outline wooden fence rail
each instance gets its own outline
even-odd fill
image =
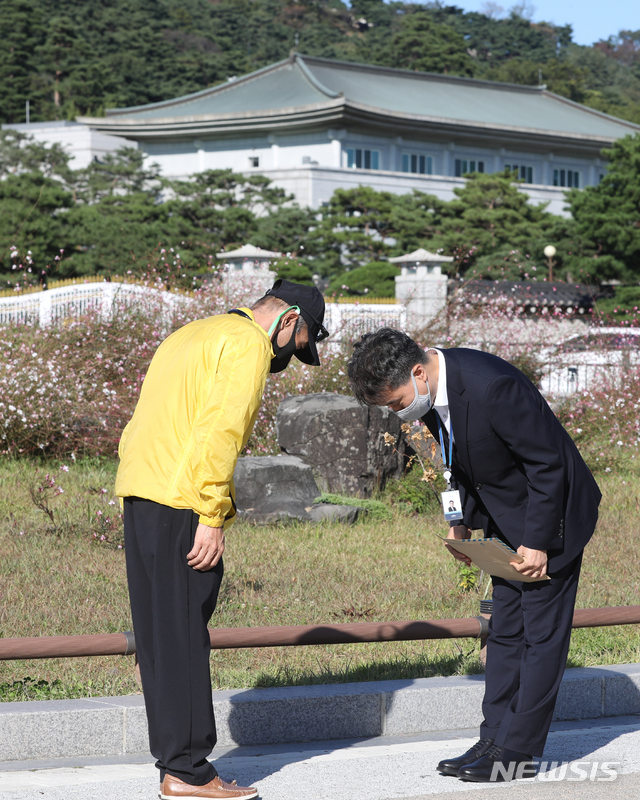
[[[342,643],[419,640],[453,638],[485,638],[488,631],[488,621],[483,616],[458,619],[379,622],[210,629],[211,645],[213,649],[226,649],[337,644]],[[17,638],[0,638],[0,660],[48,658],[63,658],[106,655],[130,655],[135,653],[135,640],[132,632],[110,634]],[[640,605],[631,606],[579,609],[574,612],[573,628],[597,627],[640,623]]]

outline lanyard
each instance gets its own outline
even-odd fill
[[[452,464],[453,432],[452,427],[450,427],[449,444],[449,457],[447,463],[442,427],[440,417],[437,411],[435,412],[438,425],[440,443],[441,447],[441,452],[443,464],[445,468],[444,476],[448,486],[450,484]]]
[[[444,465],[446,469],[451,469],[452,465],[453,432],[451,431],[449,437],[449,456],[448,463],[446,458],[442,428],[439,415],[436,411],[436,416],[438,425],[442,459]]]

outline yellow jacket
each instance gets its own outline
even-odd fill
[[[121,497],[136,496],[175,508],[190,508],[198,514],[201,522],[212,527],[228,526],[235,515],[233,475],[237,459],[252,431],[262,397],[273,354],[270,340],[248,309],[242,309],[251,319],[234,314],[225,314],[192,322],[172,334],[160,345],[150,364],[133,417],[124,430],[119,445],[120,463],[116,480],[116,494]]]

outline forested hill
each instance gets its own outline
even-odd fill
[[[640,122],[640,31],[626,32],[588,47],[573,44],[571,27],[529,22],[514,7],[507,17],[498,19],[438,3],[416,4],[378,0],[353,0],[351,5],[335,0],[0,0],[0,122],[17,123],[25,121],[25,100],[30,99],[31,120],[72,119],[79,114],[102,114],[105,108],[149,103],[195,91],[282,59],[294,48],[306,54],[406,68],[530,84],[544,83],[555,92],[614,115]]]

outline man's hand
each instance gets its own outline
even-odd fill
[[[524,560],[520,563],[510,562],[515,569],[521,574],[532,577],[541,577],[545,575],[547,571],[547,552],[543,550],[537,550],[525,547],[524,544],[517,549],[518,555],[522,556]]]
[[[456,540],[469,539],[471,536],[471,530],[465,525],[456,525],[450,527],[449,532],[446,538],[449,539],[458,539]],[[468,567],[472,564],[471,559],[448,545],[446,545],[447,548],[452,555],[458,560],[464,561]]]
[[[199,571],[207,571],[216,565],[220,559],[224,551],[225,545],[225,537],[223,527],[215,528],[199,523],[196,531],[193,548],[187,556],[189,566]]]

